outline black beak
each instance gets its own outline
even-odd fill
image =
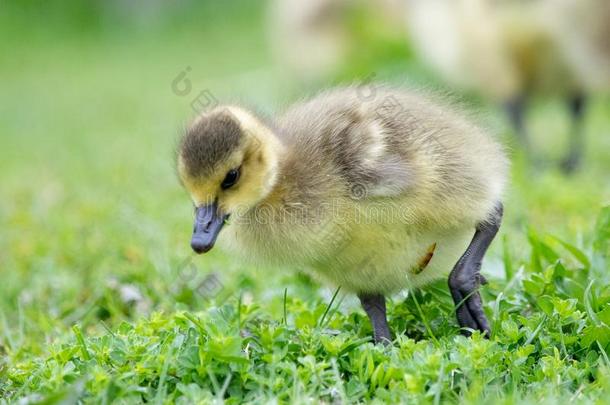
[[[191,246],[194,251],[199,254],[207,252],[212,248],[220,231],[224,224],[224,221],[227,215],[219,215],[216,202],[199,207],[197,207]]]

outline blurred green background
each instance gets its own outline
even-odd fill
[[[191,104],[203,92],[221,102],[238,100],[272,114],[293,100],[330,86],[372,80],[420,87],[428,91],[452,92],[450,98],[465,104],[507,146],[513,162],[511,184],[507,192],[505,225],[489,259],[487,271],[500,277],[502,238],[515,258],[527,258],[527,229],[543,234],[551,233],[578,245],[586,241],[601,207],[610,203],[610,103],[607,95],[595,95],[586,118],[587,151],[583,169],[567,178],[554,167],[567,143],[568,118],[561,100],[537,100],[531,114],[531,130],[542,164],[534,168],[525,164],[501,113],[475,95],[455,93],[418,61],[411,50],[407,35],[365,6],[349,14],[351,45],[344,63],[329,76],[301,82],[274,54],[265,3],[245,0],[152,2],[90,1],[5,1],[0,1],[0,225],[0,345],[10,346],[13,361],[45,353],[46,344],[70,332],[70,325],[77,321],[92,333],[103,330],[99,320],[110,326],[160,310],[201,309],[208,303],[193,291],[201,275],[187,281],[178,276],[182,265],[191,258],[202,274],[215,270],[229,286],[235,274],[244,274],[255,299],[274,302],[268,309],[280,318],[282,292],[287,285],[293,295],[309,298],[314,290],[307,279],[286,272],[269,274],[263,269],[245,269],[221,251],[193,259],[189,244],[192,215],[191,203],[180,187],[174,171],[174,147],[183,127],[195,114]],[[191,88],[182,95],[177,94],[172,84],[184,71]],[[327,298],[333,292],[323,287],[320,294]],[[136,296],[132,301],[124,298],[131,292]]]

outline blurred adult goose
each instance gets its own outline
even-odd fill
[[[221,230],[219,241],[228,250],[262,264],[307,267],[316,278],[357,294],[372,323],[376,341],[390,341],[384,296],[403,289],[419,287],[435,279],[448,276],[450,290],[457,307],[457,319],[465,334],[473,331],[490,332],[478,291],[482,258],[499,228],[502,215],[501,195],[506,179],[507,161],[501,147],[491,138],[451,109],[441,106],[414,92],[379,86],[366,86],[331,90],[293,106],[275,120],[268,120],[238,106],[222,106],[200,114],[186,131],[179,147],[177,159],[178,174],[197,210],[191,244],[196,253],[207,252],[213,247]]]

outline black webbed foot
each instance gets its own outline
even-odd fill
[[[456,305],[456,314],[459,325],[463,328],[462,333],[467,336],[471,335],[470,329],[479,331],[487,336],[491,333],[490,327],[482,307],[482,301],[478,291],[480,284],[479,274],[480,264],[472,266],[467,260],[463,262],[460,260],[452,272],[449,280],[449,284],[452,296]]]

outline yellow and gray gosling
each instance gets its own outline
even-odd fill
[[[500,225],[502,214],[501,194],[506,180],[507,160],[502,149],[492,138],[449,109],[440,106],[413,92],[372,85],[331,90],[293,106],[272,122],[238,106],[217,107],[198,116],[187,130],[179,147],[177,159],[178,173],[196,208],[196,216],[191,245],[196,253],[205,253],[213,247],[222,228],[219,242],[228,250],[261,264],[290,266],[310,269],[314,277],[357,294],[372,323],[376,342],[391,340],[386,318],[384,296],[408,288],[416,288],[440,277],[448,277],[459,324],[467,336],[474,330],[490,333],[479,293],[481,262]]]

